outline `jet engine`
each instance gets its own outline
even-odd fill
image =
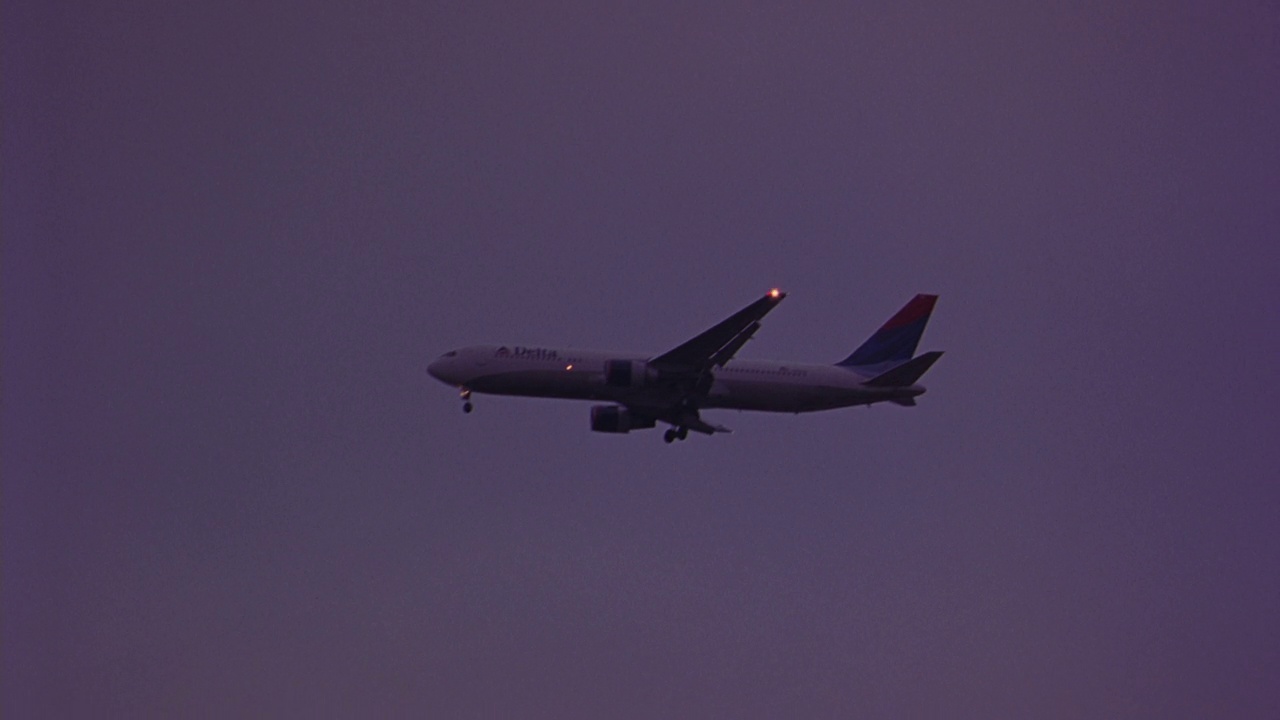
[[[610,360],[605,362],[604,380],[606,385],[611,387],[632,388],[642,387],[656,379],[656,372],[645,361],[631,360]]]
[[[627,433],[635,429],[642,429],[653,428],[656,422],[653,418],[638,416],[625,407],[613,405],[598,405],[591,408],[591,429],[596,432],[613,433]]]

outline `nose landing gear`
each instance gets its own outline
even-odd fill
[[[468,388],[460,388],[460,396],[463,400],[463,404],[462,408],[464,413],[470,413],[473,411],[474,407],[470,400],[471,392]]]

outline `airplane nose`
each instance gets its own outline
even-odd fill
[[[443,382],[449,383],[450,381],[447,376],[448,372],[449,358],[439,358],[429,364],[426,371],[433,377]]]
[[[453,385],[458,383],[458,362],[457,351],[451,351],[431,362],[427,368],[427,372],[433,377],[447,384]]]

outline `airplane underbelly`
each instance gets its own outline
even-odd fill
[[[476,377],[465,383],[466,387],[476,392],[498,395],[591,400],[622,403],[659,404],[666,398],[650,398],[650,393],[643,389],[610,387],[605,384],[600,373],[539,369],[531,369],[489,374]]]
[[[467,383],[467,387],[477,392],[492,394],[541,397],[594,399],[601,397],[605,389],[597,378],[593,383],[590,374],[542,370],[522,370],[485,375],[474,378]]]
[[[847,389],[834,387],[787,385],[768,383],[732,382],[718,384],[708,399],[707,406],[733,409],[778,412],[804,412],[831,409],[855,404],[859,401]]]
[[[737,409],[784,412],[798,412],[807,398],[795,392],[767,383],[731,382],[714,389],[708,400],[718,406]]]

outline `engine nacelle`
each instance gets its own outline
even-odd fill
[[[607,386],[625,388],[638,388],[649,384],[656,379],[657,373],[647,362],[636,360],[610,360],[605,362],[604,380]]]
[[[642,429],[653,428],[656,423],[655,419],[636,415],[624,407],[613,405],[598,405],[591,408],[591,429],[596,432],[613,433],[627,433],[634,429]]]

